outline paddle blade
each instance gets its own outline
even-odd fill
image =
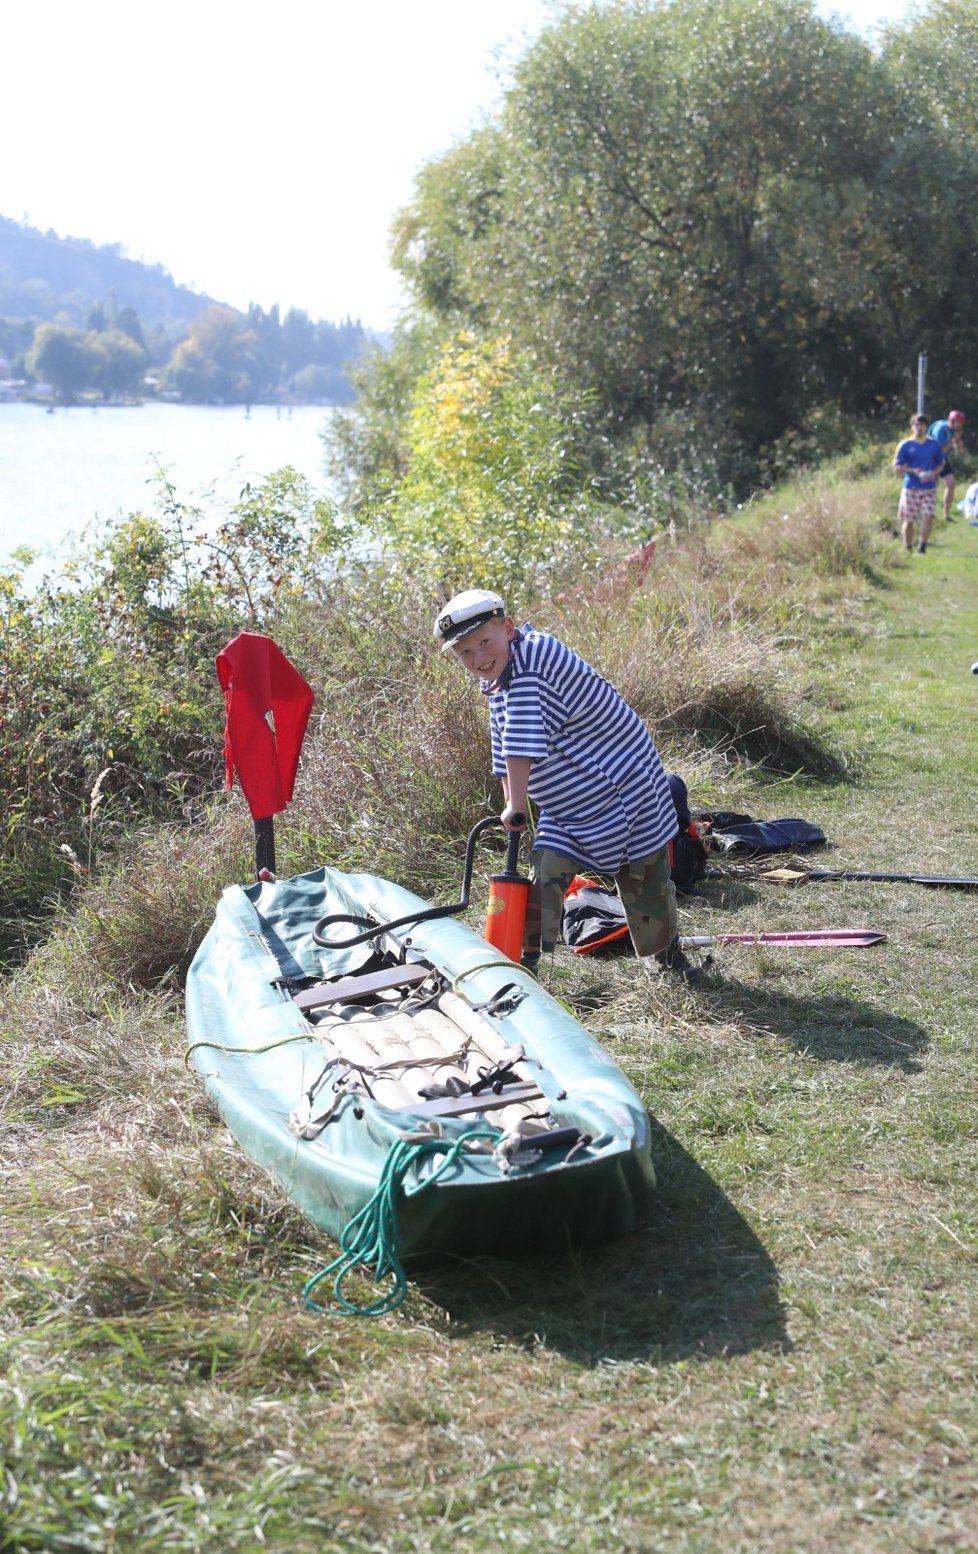
[[[227,789],[232,788],[235,768],[254,820],[265,819],[284,809],[291,800],[301,749],[314,698],[310,687],[271,638],[246,631],[233,638],[217,657],[217,674],[226,702],[225,752]]]
[[[968,890],[978,890],[978,877],[960,876],[935,876],[907,873],[853,870],[800,870],[786,867],[762,872],[755,878],[764,882],[792,885],[807,881],[850,881],[906,883],[934,887]]]
[[[736,943],[803,948],[837,948],[866,947],[886,941],[887,935],[880,931],[864,929],[829,929],[825,930],[720,934],[713,936],[700,936],[686,937],[681,940],[683,947],[704,947],[725,943]]]

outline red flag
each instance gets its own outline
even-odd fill
[[[299,757],[314,698],[311,688],[270,637],[244,631],[229,642],[216,659],[218,678],[226,699],[225,757],[227,790],[233,786],[235,767],[254,820],[266,818],[285,808],[292,796]]]

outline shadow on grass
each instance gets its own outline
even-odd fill
[[[743,1354],[758,1349],[790,1349],[777,1271],[767,1251],[727,1197],[685,1149],[654,1118],[650,1120],[658,1185],[650,1224],[637,1234],[565,1255],[508,1262],[493,1258],[443,1263],[411,1275],[427,1297],[448,1313],[457,1334],[491,1331],[502,1344],[554,1350],[581,1366],[635,1360],[663,1366],[686,1359]]]
[[[908,1073],[920,1072],[920,1059],[930,1043],[925,1029],[913,1021],[838,991],[799,996],[729,980],[715,980],[713,984],[716,1013],[784,1040],[817,1061],[850,1063],[896,1068]]]

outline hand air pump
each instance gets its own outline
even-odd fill
[[[498,817],[486,817],[473,827],[467,839],[461,900],[450,905],[430,907],[386,923],[358,915],[330,914],[318,921],[311,935],[315,943],[326,948],[348,948],[380,937],[391,930],[457,914],[468,907],[476,841],[483,832],[501,825]],[[506,870],[491,879],[484,936],[491,945],[518,963],[521,957],[523,932],[531,881],[519,875],[516,867],[522,832],[510,832],[508,838]],[[325,931],[332,924],[347,923],[365,927],[362,932],[344,940],[334,940],[325,936]],[[517,824],[525,824],[525,817],[514,813],[512,819]]]
[[[518,855],[523,832],[509,832],[505,872],[491,876],[484,931],[485,940],[518,964],[522,954],[524,929],[530,890],[530,880],[518,872]],[[525,824],[525,817],[515,813],[512,817],[515,824]]]

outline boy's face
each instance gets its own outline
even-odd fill
[[[494,617],[452,645],[451,651],[464,668],[471,673],[484,679],[493,681],[501,674],[509,660],[511,643],[515,634],[515,627],[512,617]]]
[[[926,439],[928,423],[925,417],[919,416],[914,416],[911,421],[911,425],[914,437],[918,441],[922,441]]]

